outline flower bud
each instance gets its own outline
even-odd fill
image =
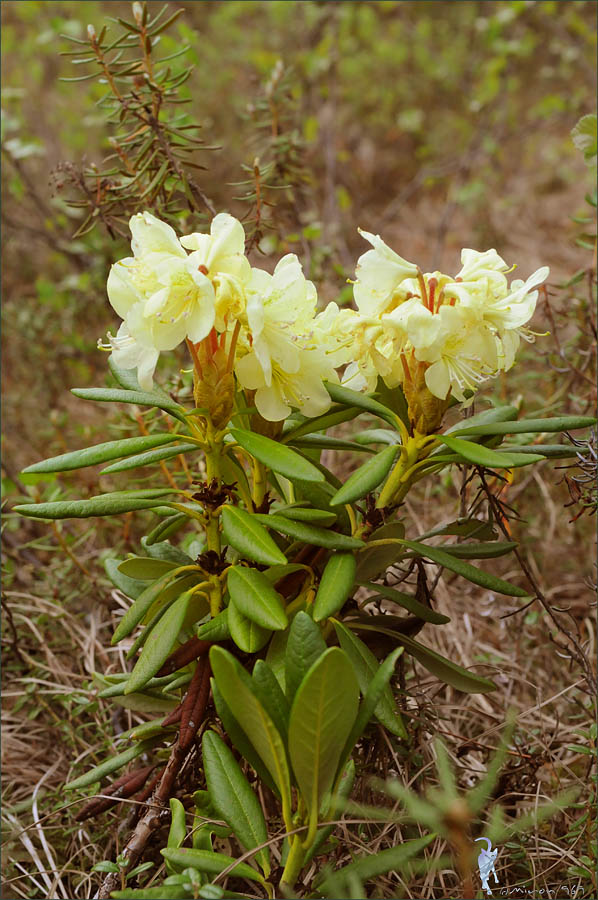
[[[428,367],[426,363],[418,363],[413,359],[410,368],[411,378],[405,380],[402,386],[408,406],[409,419],[413,429],[421,435],[427,435],[437,433],[450,401],[450,393],[446,400],[440,399],[432,394],[427,387],[425,379],[425,372]]]
[[[235,387],[233,374],[227,370],[227,355],[222,347],[215,350],[210,346],[210,338],[201,342],[197,349],[201,368],[201,377],[196,373],[194,384],[194,400],[198,408],[208,409],[211,422],[216,429],[224,428],[230,418],[233,407]]]
[[[95,42],[96,38],[96,32],[94,27],[92,24],[88,24],[87,27],[87,34],[89,39],[92,43]]]
[[[141,25],[143,21],[143,5],[139,2],[133,2],[132,7],[133,15],[137,24]]]

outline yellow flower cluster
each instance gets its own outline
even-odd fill
[[[195,357],[204,342],[227,359],[241,387],[255,392],[255,405],[264,419],[280,422],[295,408],[309,417],[323,413],[331,403],[323,381],[338,381],[337,368],[344,366],[343,383],[357,390],[373,390],[380,375],[390,388],[401,384],[412,408],[434,397],[444,405],[452,395],[462,402],[488,378],[512,366],[520,339],[533,340],[533,334],[525,328],[535,309],[539,285],[548,276],[548,267],[541,268],[525,281],[507,282],[508,267],[494,249],[481,253],[468,249],[462,250],[462,268],[454,278],[438,272],[425,274],[391,250],[378,235],[360,232],[373,246],[358,261],[354,294],[357,310],[341,309],[333,302],[318,315],[316,287],[304,277],[300,262],[293,253],[282,257],[272,274],[251,266],[244,253],[245,234],[241,223],[224,212],[213,218],[210,234],[194,233],[179,238],[171,227],[146,211],[130,219],[133,255],[112,265],[107,285],[109,301],[123,320],[116,337],[108,336],[117,366],[137,369],[140,386],[149,390],[159,353],[187,340]]]

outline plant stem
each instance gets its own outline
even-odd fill
[[[253,501],[256,508],[260,507],[264,499],[266,491],[266,487],[265,468],[260,461],[254,458],[253,467]]]
[[[292,889],[296,882],[302,867],[306,851],[303,847],[300,835],[295,835],[290,842],[290,850],[280,883],[281,889],[283,885]]]
[[[220,461],[223,454],[223,442],[215,437],[210,423],[207,436],[208,446],[206,453],[206,479],[208,484],[221,481]],[[214,551],[219,556],[221,552],[220,527],[220,509],[210,509],[206,507],[205,511],[206,517],[206,542],[208,550]],[[210,607],[211,615],[215,616],[220,612],[222,600],[222,585],[218,574],[210,574]]]

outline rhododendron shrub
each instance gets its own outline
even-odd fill
[[[24,515],[47,520],[149,511],[154,520],[137,554],[106,561],[107,574],[127,601],[112,637],[128,660],[122,672],[93,676],[101,698],[134,711],[141,720],[120,738],[126,748],[65,787],[72,791],[91,787],[143,755],[151,760],[116,779],[77,813],[80,820],[97,815],[124,796],[150,802],[119,857],[121,869],[132,873],[160,819],[155,810],[169,810],[172,823],[166,848],[168,896],[194,897],[207,879],[225,873],[255,882],[264,895],[275,896],[269,842],[273,830],[287,835],[278,890],[288,897],[302,870],[322,849],[339,807],[350,795],[354,776],[353,749],[373,718],[406,753],[411,737],[406,697],[394,692],[395,666],[408,654],[436,678],[465,693],[495,690],[493,682],[434,652],[416,637],[423,628],[439,628],[450,619],[436,609],[424,562],[436,564],[495,594],[527,598],[528,587],[498,577],[472,561],[508,555],[517,544],[499,540],[492,514],[442,523],[422,536],[404,514],[404,499],[414,485],[455,465],[504,472],[572,453],[570,446],[543,444],[542,435],[588,426],[590,418],[520,419],[515,405],[495,406],[444,428],[448,407],[470,405],[488,380],[512,368],[520,340],[534,341],[529,325],[549,268],[542,267],[525,279],[510,279],[512,268],[494,251],[463,250],[458,274],[425,273],[390,249],[379,236],[361,232],[372,247],[358,259],[353,287],[355,308],[318,307],[317,291],[294,254],[284,255],[269,272],[253,265],[246,255],[244,225],[225,212],[214,216],[209,231],[182,235],[147,211],[131,217],[132,255],[113,263],[107,280],[107,297],[122,323],[104,344],[116,387],[75,389],[78,398],[160,411],[148,433],[62,454],[29,467],[25,474],[39,476],[103,464],[100,476],[122,479],[122,487],[81,500],[59,499],[17,507]],[[153,382],[158,358],[184,344],[192,377],[192,398],[168,393]],[[193,796],[198,822],[186,847],[185,808],[176,795],[178,774],[200,742],[202,754]],[[353,452],[360,462],[343,482],[323,451]],[[126,484],[137,469],[160,465],[169,478],[138,489]],[[254,781],[270,789],[277,814],[266,822]],[[235,840],[242,862],[215,849],[214,834]],[[119,880],[103,887],[103,896],[144,896],[143,889],[116,890]],[[401,845],[407,857],[433,837]],[[169,761],[142,787],[165,754]],[[380,635],[391,652],[380,659]],[[328,433],[343,422],[343,437]],[[535,435],[526,445],[519,435]]]

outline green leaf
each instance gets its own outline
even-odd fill
[[[510,422],[496,422],[478,425],[471,425],[467,424],[454,433],[460,436],[472,434],[489,435],[497,435],[523,433],[547,433],[562,432],[590,427],[596,424],[596,418],[585,416],[567,416],[562,417],[531,419],[526,419]]]
[[[291,520],[277,514],[255,514],[256,520],[281,533],[308,544],[325,547],[329,549],[346,550],[358,549],[366,545],[362,540],[305,523]]]
[[[144,591],[137,597],[132,605],[126,612],[115,630],[111,643],[114,645],[131,633],[136,626],[144,617],[167,584],[178,574],[179,568],[166,573],[152,584],[146,587]]]
[[[253,669],[252,678],[253,691],[272,719],[281,736],[286,739],[288,732],[288,725],[290,710],[289,703],[270,665],[264,659],[258,659]]]
[[[364,453],[371,453],[375,452],[357,442],[344,439],[316,434],[293,439],[288,442],[294,446],[305,449],[321,449],[350,450]]]
[[[327,648],[319,627],[313,621],[308,614],[300,610],[295,616],[292,622],[286,647],[285,662],[285,675],[286,695],[292,700],[300,683],[313,664],[323,655]]]
[[[157,526],[148,534],[145,540],[147,546],[168,538],[178,531],[188,520],[189,517],[184,513],[178,513],[168,517],[165,521],[159,522]]]
[[[234,642],[243,652],[250,653],[255,653],[265,646],[271,634],[271,630],[266,629],[244,615],[238,608],[235,602],[232,599],[228,608],[228,617],[227,621],[231,638]]]
[[[153,406],[168,412],[175,411],[180,414],[184,413],[183,407],[168,397],[164,397],[148,392],[127,389],[85,388],[74,388],[70,390],[77,398],[101,402],[120,402],[134,404],[141,406]]]
[[[337,613],[342,607],[352,592],[355,586],[356,560],[354,555],[345,553],[335,553],[329,558],[322,575],[314,603],[313,616],[315,622],[319,622]]]
[[[439,613],[427,606],[421,603],[414,597],[399,590],[375,583],[367,582],[363,582],[363,586],[377,593],[377,595],[388,599],[406,609],[411,613],[426,622],[437,625],[445,624],[450,622],[450,618]]]
[[[318,483],[312,482],[298,482],[295,484],[297,499],[307,501],[314,507],[334,515],[338,522],[339,528],[345,533],[351,533],[351,523],[345,507],[331,508],[330,501],[337,489],[325,482]]]
[[[112,891],[110,895],[115,900],[185,900],[189,897],[189,893],[183,886],[175,885],[162,885],[158,886],[139,888],[126,888],[122,890]]]
[[[388,388],[383,379],[379,375],[376,386],[375,396],[387,407],[396,413],[398,417],[402,420],[406,427],[409,428],[409,422],[408,405],[402,388],[400,385],[394,388]]]
[[[261,806],[254,792],[247,781],[232,753],[219,736],[212,731],[208,731],[204,734],[202,743],[204,770],[211,801],[218,813],[233,830],[235,836],[246,850],[250,850],[268,841],[267,828]],[[266,847],[255,853],[255,858],[267,878],[270,871],[269,851]]]
[[[343,406],[342,408],[332,409],[320,416],[307,420],[299,425],[283,431],[282,442],[286,443],[315,432],[322,432],[329,428],[353,419],[360,413],[360,409],[356,407],[351,407],[347,408]]]
[[[189,591],[181,595],[169,608],[161,618],[159,623],[152,631],[135,666],[127,683],[125,694],[129,694],[139,690],[156,674],[171,652],[183,625],[191,597]]]
[[[117,755],[109,759],[70,782],[63,786],[65,790],[74,790],[83,788],[101,780],[110,774],[126,765],[138,756],[145,753],[159,742],[155,738],[141,743],[138,743]]]
[[[110,516],[132,511],[146,509],[151,509],[161,505],[159,497],[172,493],[172,489],[164,489],[159,496],[151,498],[136,496],[130,492],[119,494],[112,493],[95,497],[85,500],[54,501],[42,503],[17,505],[13,507],[13,511],[32,518],[49,519],[60,519]]]
[[[290,821],[291,798],[290,777],[285,749],[280,734],[252,690],[250,677],[230,653],[218,646],[213,646],[210,651],[210,660],[215,680],[222,695],[232,714],[247,736],[274,780],[281,795],[285,822]]]
[[[168,446],[164,448],[160,448],[131,456],[112,464],[101,470],[100,475],[110,474],[157,463],[163,460],[169,459],[185,453],[198,450],[198,445],[187,442],[183,442],[174,446]]]
[[[390,409],[370,397],[342,386],[325,382],[324,385],[333,401],[348,406],[353,406],[368,412],[385,420],[394,428],[398,422],[396,422],[397,416]]]
[[[290,629],[280,632],[275,632],[270,641],[265,658],[283,692],[286,690],[286,682],[285,663],[288,640]]]
[[[334,647],[328,649],[313,665],[306,674],[298,689],[292,706],[289,725],[289,750],[293,770],[310,818],[310,826],[305,843],[308,847],[315,837],[319,810],[322,799],[332,788],[342,748],[357,716],[359,689],[349,658],[338,648]]]
[[[231,429],[230,433],[237,443],[253,456],[269,468],[293,481],[297,479],[305,481],[323,481],[325,476],[310,462],[286,446],[262,435],[239,429]]]
[[[196,627],[195,634],[199,639],[211,642],[217,642],[226,640],[231,637],[230,627],[228,621],[228,607],[219,612],[215,617],[211,618],[206,622]]]
[[[135,600],[146,590],[147,586],[145,582],[130,578],[122,574],[118,568],[122,560],[111,558],[107,558],[104,562],[104,567],[108,577],[113,584],[124,594],[131,599]]]
[[[496,690],[496,685],[487,679],[476,675],[456,664],[427,647],[400,632],[378,626],[369,626],[355,623],[354,627],[363,630],[377,631],[394,638],[411,655],[440,680],[463,692],[482,693]]]
[[[496,539],[498,534],[491,522],[474,518],[461,518],[447,524],[439,526],[426,532],[418,537],[418,541],[437,535],[455,535],[463,537],[477,538],[484,541],[491,541]]]
[[[62,472],[90,466],[138,453],[179,440],[179,436],[169,433],[159,434],[123,439],[99,444],[92,447],[70,452],[44,460],[30,466],[23,470],[26,473]]]
[[[147,537],[142,537],[140,543],[143,550],[153,559],[174,563],[178,566],[185,565],[193,565],[194,561],[188,554],[176,547],[171,545],[168,541],[164,540],[159,542],[149,542]]]
[[[440,544],[439,548],[457,558],[472,559],[496,558],[509,553],[518,546],[517,542],[496,542],[452,544]]]
[[[167,846],[171,848],[177,848],[181,846],[186,836],[186,826],[185,809],[181,801],[176,798],[172,797],[169,802],[171,814],[171,823],[167,842]]]
[[[489,409],[476,414],[458,422],[446,430],[446,434],[452,434],[460,431],[465,427],[470,427],[484,425],[495,422],[503,422],[516,419],[519,411],[517,407],[506,405]]]
[[[403,842],[397,846],[376,852],[356,860],[344,867],[334,872],[334,878],[346,882],[351,878],[356,878],[362,881],[374,878],[393,870],[403,873],[408,862],[436,838],[436,834],[430,834],[425,837]],[[326,891],[328,882],[326,878],[318,886],[319,892]]]
[[[160,577],[175,568],[177,568],[177,564],[173,562],[146,557],[136,557],[124,560],[119,566],[119,571],[124,575],[130,578],[145,581],[152,581]],[[191,565],[191,559],[187,562]]]
[[[342,770],[348,761],[355,746],[373,716],[385,693],[390,690],[389,683],[394,671],[397,659],[404,651],[404,647],[397,647],[378,668],[366,689],[358,711],[357,717],[341,753],[338,770]]]
[[[231,866],[231,876],[248,879],[264,883],[264,878],[260,873],[245,863],[237,863],[235,859],[224,854],[209,851],[190,848],[165,848],[160,851],[166,860],[184,869],[191,867],[210,874],[218,874]]]
[[[287,627],[288,622],[282,598],[274,588],[264,574],[255,569],[239,566],[233,566],[228,570],[227,585],[231,598],[237,608],[243,615],[263,628],[274,630],[282,630]]]
[[[384,572],[390,566],[397,563],[402,557],[403,553],[398,543],[393,543],[370,548],[366,545],[357,555],[357,570],[356,577],[359,582],[369,581]],[[405,527],[401,521],[384,525],[374,531],[368,541],[386,540],[390,539],[397,540],[404,537]]]
[[[278,510],[285,518],[303,522],[314,523],[323,527],[331,525],[336,521],[337,517],[335,513],[319,509],[297,507],[293,506],[286,506]]]
[[[353,436],[354,441],[361,444],[380,443],[391,445],[396,445],[400,443],[400,438],[397,433],[388,429],[377,428],[379,429],[366,429]]]
[[[214,677],[211,681],[212,694],[217,713],[231,742],[241,755],[252,767],[264,782],[275,794],[280,795],[280,793],[267,769],[227,704],[219,690]]]
[[[518,462],[515,454],[511,454],[495,451],[483,445],[453,437],[443,435],[438,437],[447,447],[464,459],[473,464],[485,466],[489,468],[495,467],[509,468]],[[542,461],[543,457],[539,455],[534,457],[530,456],[528,462]]]
[[[524,589],[513,585],[499,578],[458,559],[454,556],[438,548],[425,544],[404,540],[399,541],[404,546],[448,569],[457,573],[471,582],[496,592],[510,596],[528,597],[529,593]]]
[[[349,798],[355,779],[355,764],[353,760],[349,759],[340,778],[336,794],[332,799],[332,802],[328,812],[328,817],[336,811],[340,813],[344,812],[344,807]],[[303,864],[305,866],[317,855],[320,848],[324,845],[335,829],[335,824],[322,828],[318,828],[317,834],[315,839],[305,856]],[[351,744],[351,750],[356,742],[356,741]]]
[[[332,507],[353,502],[364,497],[382,482],[390,470],[399,449],[398,446],[389,446],[375,455],[352,474],[329,502]]]
[[[577,448],[573,445],[568,445],[558,444],[554,445],[544,444],[519,445],[515,444],[503,444],[501,450],[517,456],[524,454],[536,455],[541,454],[541,457],[558,459],[575,457],[577,454]]]
[[[287,564],[287,559],[261,524],[254,514],[250,514],[240,508],[226,505],[222,510],[222,520],[224,537],[227,542],[246,558],[264,565]]]
[[[365,697],[369,686],[379,669],[378,660],[365,644],[340,622],[333,622],[341,646],[351,661],[358,681],[361,692]],[[388,685],[383,691],[375,710],[376,717],[392,733],[402,738],[407,738],[407,733],[391,690]]]

